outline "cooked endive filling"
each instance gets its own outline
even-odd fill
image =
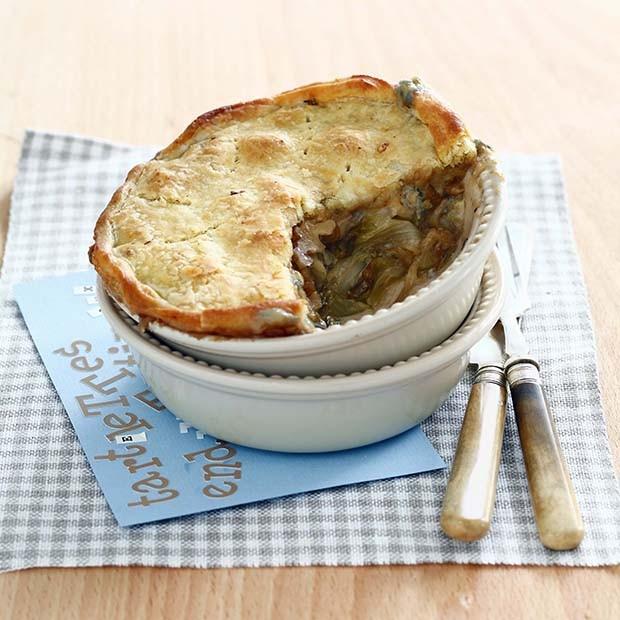
[[[313,311],[312,318],[317,326],[323,327],[363,316],[403,300],[432,279],[448,264],[458,248],[463,231],[464,207],[462,175],[451,176],[439,181],[435,180],[424,187],[400,186],[380,196],[371,203],[350,211],[331,211],[329,219],[306,219],[293,229],[294,257],[294,270],[299,274],[298,283],[303,290]]]

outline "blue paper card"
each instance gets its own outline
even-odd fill
[[[95,277],[92,270],[17,284],[15,296],[36,346],[68,414],[94,473],[111,509],[120,525],[127,526],[258,501],[307,491],[412,474],[446,467],[419,427],[396,437],[367,447],[332,453],[310,454],[277,453],[247,448],[220,441],[189,427],[161,405],[144,382],[127,346],[114,334],[101,314],[95,294]]]

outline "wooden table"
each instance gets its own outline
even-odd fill
[[[302,83],[359,73],[374,74],[394,81],[417,73],[431,83],[461,112],[473,133],[499,148],[526,151],[556,151],[562,154],[575,231],[594,315],[605,407],[616,464],[620,455],[620,346],[620,262],[618,185],[620,137],[618,106],[620,99],[620,2],[478,2],[313,0],[236,2],[45,2],[4,0],[0,5],[0,239],[6,231],[9,196],[24,127],[83,133],[131,143],[162,144],[172,139],[195,116],[218,105],[270,94]],[[29,570],[0,576],[0,616],[59,618],[153,618],[162,616],[223,618],[296,617],[410,618],[415,615],[430,617],[541,617],[600,618],[620,617],[619,569],[517,568],[433,565],[404,567],[202,570],[127,568]]]

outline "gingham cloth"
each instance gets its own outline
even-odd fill
[[[598,565],[620,563],[620,497],[612,466],[601,405],[590,316],[570,226],[558,157],[553,155],[506,155],[503,159],[513,220],[526,221],[537,239],[530,290],[533,306],[523,324],[534,353],[541,360],[545,386],[585,521],[586,536],[578,551],[555,553],[542,548],[536,533],[512,409],[508,411],[495,514],[490,534],[478,543],[459,543],[446,538],[439,529],[439,512],[448,470],[312,493],[144,526],[123,529],[117,525],[92,474],[11,295],[12,283],[83,268],[95,218],[132,165],[150,157],[155,149],[117,145],[90,139],[30,131],[26,133],[12,200],[9,233],[1,279],[0,348],[0,569],[40,566],[141,565],[212,567],[305,565],[407,564],[441,562],[517,564]],[[451,462],[472,376],[460,383],[450,399],[423,426],[440,455]]]

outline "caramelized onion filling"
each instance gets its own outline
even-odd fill
[[[390,306],[404,299],[438,275],[455,254],[463,235],[464,207],[462,174],[445,176],[422,187],[410,185],[400,186],[378,196],[373,202],[348,211],[332,210],[328,218],[306,219],[293,229],[294,256],[293,261],[294,273],[309,302],[315,324],[320,327],[345,322]]]

